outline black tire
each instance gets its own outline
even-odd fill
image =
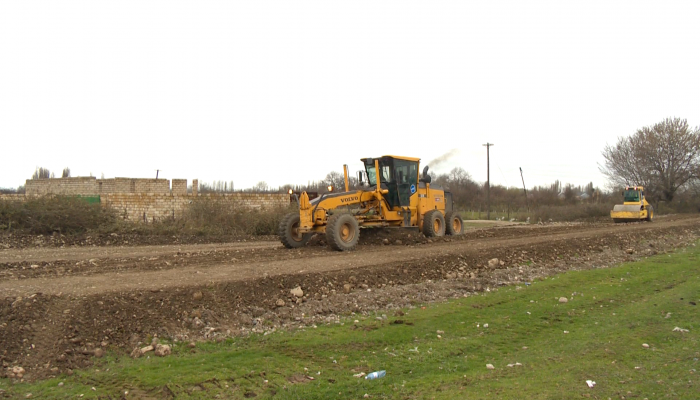
[[[437,237],[445,235],[445,220],[443,214],[438,210],[430,210],[424,215],[423,220],[423,224],[422,228],[423,234],[427,237]]]
[[[278,232],[281,241],[284,246],[291,249],[303,247],[314,234],[310,233],[300,235],[297,230],[300,222],[300,217],[298,212],[290,213],[284,216],[280,222]]]
[[[359,224],[353,215],[345,213],[340,214],[336,214],[329,217],[326,228],[326,238],[328,243],[332,249],[340,251],[348,251],[353,249],[357,244],[359,240],[360,232]]]
[[[459,235],[463,234],[464,230],[464,226],[463,221],[461,217],[457,211],[452,211],[445,216],[445,233],[448,235]]]
[[[654,211],[653,206],[649,205],[647,209],[647,214],[646,221],[651,222],[653,222],[652,221],[654,217]]]

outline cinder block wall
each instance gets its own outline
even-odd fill
[[[78,177],[76,178],[62,178],[31,180],[26,181],[26,195],[9,194],[0,196],[0,200],[23,201],[30,197],[54,194],[63,195],[87,195],[100,196],[101,205],[117,210],[118,214],[130,221],[151,221],[166,218],[180,218],[186,207],[194,201],[217,201],[254,209],[289,205],[289,196],[285,194],[259,193],[228,193],[198,194],[198,180],[193,180],[193,194],[187,195],[187,179],[173,179],[172,192],[170,188],[170,181],[166,179],[141,179],[129,178],[97,179],[93,177]]]
[[[170,181],[166,179],[119,178],[109,179],[97,179],[94,177],[76,177],[74,178],[32,179],[26,180],[25,186],[27,195],[41,195],[50,194],[73,195],[96,195],[114,193],[149,193],[170,194]]]
[[[172,182],[172,194],[175,195],[187,195],[187,180],[185,179],[173,179]]]
[[[170,194],[170,181],[166,179],[134,179],[134,189],[133,193],[147,193]]]
[[[74,195],[97,195],[99,188],[95,177],[77,177],[73,178],[36,179],[27,179],[25,185],[25,191],[27,195],[40,195],[51,194]]]
[[[238,206],[256,209],[289,205],[289,196],[285,194],[228,193],[224,194],[207,194],[198,196],[184,195],[167,195],[152,193],[115,193],[100,195],[101,203],[105,206],[115,209],[120,216],[131,221],[151,222],[157,220],[168,218],[180,218],[188,205],[196,201],[216,201]]]
[[[25,201],[26,197],[26,195],[22,194],[0,194],[0,201]]]

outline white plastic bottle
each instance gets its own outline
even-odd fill
[[[380,370],[382,371],[376,371],[369,374],[364,378],[366,379],[376,379],[384,377],[386,375],[386,371],[384,370]]]

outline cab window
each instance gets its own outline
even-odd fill
[[[635,190],[626,190],[624,193],[624,201],[627,202],[639,202],[640,200],[639,196],[639,192]]]
[[[408,184],[406,185],[417,184],[418,180],[418,163],[413,161],[400,160],[398,158],[395,162],[396,179],[399,185]]]
[[[366,168],[367,176],[369,183],[370,187],[376,185],[376,173],[374,165],[368,164],[366,164]]]

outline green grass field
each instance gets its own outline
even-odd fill
[[[20,399],[32,392],[32,398],[119,398],[127,390],[127,398],[227,399],[250,398],[301,399],[350,398],[405,399],[567,399],[577,398],[620,399],[700,399],[698,376],[700,352],[700,282],[700,245],[673,253],[608,269],[572,272],[526,285],[509,287],[463,299],[406,310],[404,316],[395,316],[393,312],[382,322],[373,317],[348,316],[344,324],[246,337],[219,343],[201,343],[194,350],[178,343],[170,357],[132,360],[125,356],[104,358],[90,370],[78,371],[72,376],[29,384],[12,384],[7,380],[0,381],[0,389]],[[386,369],[386,377],[369,381],[352,375]],[[586,379],[597,382],[594,388],[587,387]],[[559,297],[568,297],[568,303],[559,303]],[[690,332],[673,332],[677,326]]]

